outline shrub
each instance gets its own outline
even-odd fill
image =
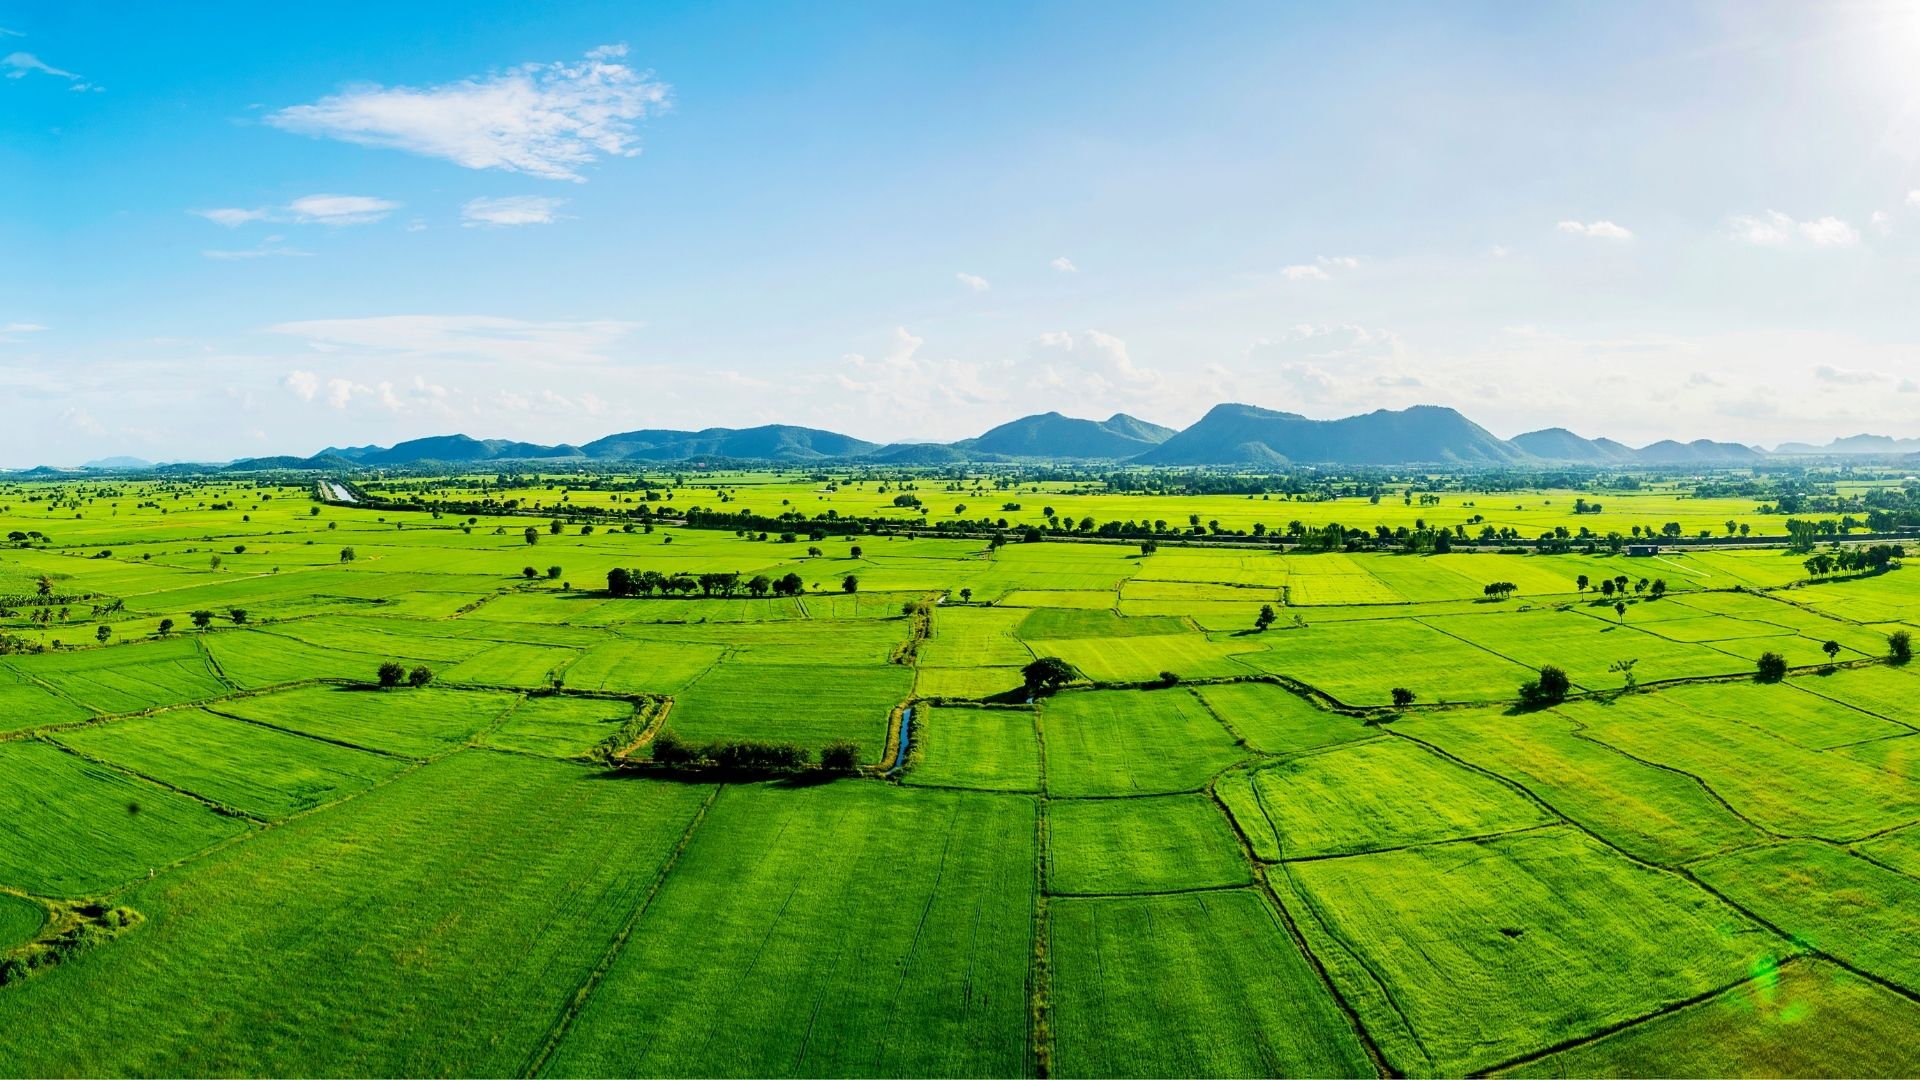
[[[1170,687],[1179,683],[1181,677],[1176,673],[1169,670],[1164,670],[1159,673],[1158,682],[1161,686]]]
[[[690,747],[672,730],[666,729],[658,733],[652,741],[652,760],[657,764],[670,767],[682,767],[695,762],[694,749]]]
[[[1769,683],[1777,682],[1784,678],[1787,672],[1787,662],[1781,654],[1769,651],[1762,654],[1757,661],[1756,674],[1758,681]]]
[[[1905,630],[1898,630],[1888,636],[1889,654],[1889,659],[1896,664],[1904,664],[1910,661],[1912,657],[1911,635]]]
[[[851,772],[857,770],[861,763],[860,749],[857,744],[846,740],[838,740],[828,744],[820,750],[820,765],[824,770],[836,772]]]
[[[797,769],[807,765],[810,754],[806,749],[791,743],[769,743],[752,740],[720,742],[708,748],[707,754],[718,768],[730,771],[781,771]]]
[[[390,661],[380,664],[377,673],[378,683],[383,688],[390,688],[399,686],[407,674],[404,667],[396,661]]]

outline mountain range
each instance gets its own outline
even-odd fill
[[[949,443],[875,443],[827,430],[787,425],[689,430],[645,429],[614,434],[576,445],[473,438],[464,434],[433,436],[382,446],[329,447],[310,457],[284,456],[245,459],[228,464],[228,469],[349,469],[427,464],[469,465],[516,462],[629,462],[657,464],[718,461],[796,464],[815,462],[926,465],[966,462],[1107,461],[1153,466],[1433,465],[1484,466],[1562,464],[1592,466],[1743,466],[1780,456],[1889,455],[1920,453],[1920,440],[1861,434],[1825,444],[1786,443],[1771,451],[1731,442],[1664,440],[1636,448],[1607,438],[1586,438],[1559,426],[1501,439],[1452,408],[1424,405],[1326,420],[1244,404],[1223,402],[1183,431],[1158,425],[1121,413],[1099,422],[1048,412],[1012,420],[972,438]],[[147,467],[135,458],[91,461],[87,468],[127,470]],[[207,467],[180,464],[158,468],[180,471]]]

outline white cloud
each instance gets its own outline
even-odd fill
[[[1051,260],[1049,265],[1055,270],[1064,273],[1078,273],[1077,267],[1068,257],[1062,256]]]
[[[606,349],[640,325],[636,323],[606,320],[575,322],[537,322],[489,316],[406,315],[365,318],[298,321],[269,326],[270,332],[304,338],[313,349],[328,353],[350,352],[400,358],[474,360],[515,364],[573,364],[602,362]]]
[[[1848,246],[1858,242],[1861,236],[1851,225],[1835,217],[1827,216],[1811,221],[1797,221],[1790,216],[1775,210],[1767,210],[1764,214],[1736,216],[1729,221],[1728,235],[1731,239],[1760,246],[1784,247],[1799,239],[1816,246]],[[1882,215],[1876,215],[1876,223],[1880,222]]]
[[[957,272],[955,276],[957,280],[971,290],[977,292],[983,292],[990,289],[990,283],[983,277],[965,272]]]
[[[15,333],[28,333],[44,331],[49,328],[39,324],[20,322],[11,322],[0,328],[0,333],[10,334]]]
[[[51,66],[30,53],[17,51],[0,58],[0,68],[6,69],[6,78],[21,79],[30,74],[36,73],[69,80],[74,90],[89,90],[97,89],[78,74]]]
[[[1920,207],[1920,189],[1909,191],[1905,200],[1908,206]]]
[[[620,62],[628,50],[622,45],[596,48],[581,61],[523,65],[485,76],[429,87],[356,86],[312,104],[288,107],[270,115],[266,122],[287,131],[441,158],[471,169],[497,169],[559,180],[584,181],[578,170],[603,155],[625,157],[639,155],[635,122],[668,106],[669,86]]]
[[[1511,253],[1511,249],[1505,246],[1496,244],[1491,247],[1489,252],[1493,258],[1507,258]]]
[[[282,235],[266,236],[256,247],[245,249],[207,250],[201,252],[205,257],[220,260],[247,260],[268,257],[305,257],[310,253],[287,246]]]
[[[1883,235],[1889,235],[1893,232],[1892,216],[1884,211],[1874,211],[1870,217],[1870,223],[1876,231]]]
[[[1320,265],[1340,270],[1355,269],[1359,266],[1359,259],[1351,256],[1345,256],[1333,257],[1321,256],[1317,259]]]
[[[1886,381],[1888,376],[1875,372],[1840,368],[1827,364],[1822,364],[1815,368],[1815,377],[1823,382],[1842,385],[1862,385]]]
[[[206,210],[194,210],[189,212],[226,227],[233,228],[255,221],[268,219],[269,211],[263,208],[246,209],[242,208],[217,208]]]
[[[1573,220],[1562,220],[1556,226],[1560,232],[1589,238],[1613,241],[1628,241],[1633,239],[1634,235],[1630,230],[1609,220],[1601,220],[1585,223]]]
[[[318,376],[314,372],[303,370],[296,370],[289,373],[284,380],[284,384],[290,391],[303,400],[311,401],[315,398],[320,385]]]
[[[294,199],[287,208],[297,222],[342,226],[375,223],[402,205],[397,202],[373,197],[330,194],[316,194]]]
[[[1815,246],[1849,246],[1858,242],[1861,236],[1850,224],[1831,216],[1827,216],[1814,221],[1800,223],[1798,227],[1802,235]]]
[[[1075,400],[1123,404],[1153,401],[1161,395],[1167,380],[1160,371],[1140,366],[1132,358],[1125,340],[1093,328],[1077,333],[1057,331],[1043,333],[1033,342],[1033,356],[1041,365],[1028,384],[1034,388],[1064,390]]]
[[[513,226],[533,224],[551,224],[559,220],[558,210],[567,200],[537,196],[511,196],[496,198],[476,198],[463,205],[462,212],[463,224],[467,226]]]
[[[1330,275],[1321,267],[1313,264],[1298,264],[1283,267],[1280,272],[1287,281],[1325,281],[1330,279]]]

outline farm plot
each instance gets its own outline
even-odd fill
[[[1920,1005],[1825,960],[1794,957],[1776,966],[1757,960],[1755,977],[1703,1002],[1647,1020],[1610,1035],[1528,1063],[1501,1075],[1549,1077],[1625,1077],[1642,1076],[1709,1077],[1745,1075],[1760,1066],[1771,1076],[1908,1076],[1920,1074],[1920,1047],[1911,1036],[1920,1025]]]
[[[1190,632],[1191,628],[1184,620],[1174,617],[1125,617],[1108,610],[1095,611],[1064,608],[1041,608],[1029,612],[1014,631],[1017,637],[1030,643],[1043,640],[1135,637],[1140,636],[1166,637]]]
[[[1046,699],[1039,717],[1045,753],[1047,791],[1057,797],[1175,793],[1200,790],[1209,778],[1246,756],[1226,729],[1187,690],[1071,691]]]
[[[1708,646],[1675,642],[1642,631],[1631,625],[1611,624],[1570,611],[1538,610],[1468,616],[1431,617],[1422,620],[1425,624],[1533,669],[1550,664],[1563,668],[1575,683],[1588,688],[1614,688],[1622,684],[1622,676],[1609,670],[1616,661],[1635,660],[1634,673],[1642,683],[1673,678],[1744,673],[1753,669],[1750,662]]]
[[[458,748],[489,725],[518,700],[515,694],[496,691],[464,691],[434,687],[385,691],[356,687],[320,686],[232,699],[220,703],[210,711],[347,745],[412,758],[431,758]]]
[[[222,805],[262,819],[277,819],[353,794],[406,768],[406,762],[188,708],[78,729],[57,735],[58,743]]]
[[[1857,743],[1912,734],[1914,729],[1814,693],[1785,693],[1781,691],[1804,688],[1805,682],[1777,686],[1750,682],[1686,685],[1669,688],[1661,693],[1661,701],[1722,722],[1750,725],[1811,750],[1822,750]]]
[[[1908,724],[1920,721],[1920,669],[1910,666],[1875,665],[1823,674],[1796,676],[1788,681],[1798,688],[1893,721]]]
[[[1482,596],[1485,583],[1456,572],[1451,568],[1460,561],[1436,556],[1403,555],[1381,555],[1367,559],[1364,564],[1366,570],[1376,577],[1402,600],[1413,602],[1429,602]],[[1312,579],[1307,579],[1311,592]]]
[[[580,654],[574,650],[534,644],[504,643],[493,646],[447,670],[440,676],[447,682],[457,684],[535,688],[551,685],[564,669]]]
[[[1019,667],[976,668],[933,667],[922,666],[915,672],[914,693],[917,697],[971,701],[1004,700],[1025,700],[1024,677]]]
[[[1144,560],[1136,579],[1171,582],[1198,582],[1261,587],[1275,591],[1288,582],[1290,562],[1284,555],[1264,552],[1232,552],[1201,548],[1163,547]]]
[[[456,664],[488,648],[488,642],[458,636],[465,629],[453,624],[370,617],[352,618],[324,616],[270,625],[263,628],[266,632],[322,648],[435,664]],[[496,633],[501,629],[496,626],[481,628]]]
[[[726,646],[704,642],[675,641],[665,637],[636,636],[630,635],[592,647],[564,670],[565,685],[571,688],[626,693],[676,693],[710,669],[726,652]]]
[[[1407,603],[1408,598],[1386,582],[1370,573],[1353,557],[1338,553],[1292,557],[1287,585],[1289,604],[1298,606],[1377,604]]]
[[[1024,589],[1007,592],[995,601],[995,606],[1013,608],[1046,609],[1073,609],[1087,611],[1102,611],[1112,609],[1118,600],[1110,585],[1104,588],[1070,590],[1066,589],[1048,590]]]
[[[487,732],[481,740],[483,745],[533,754],[563,758],[581,757],[604,740],[619,733],[635,714],[635,704],[624,700],[562,695],[537,695],[528,697],[513,708],[499,726]]]
[[[751,622],[807,618],[807,612],[797,598],[746,598],[702,600],[631,598],[611,600],[568,619],[570,623],[585,626],[625,626],[650,623]]]
[[[1209,797],[1195,794],[1092,800],[1054,799],[1048,809],[1049,891],[1055,895],[1098,895],[1185,890],[1252,884],[1252,874],[1222,813]]]
[[[933,634],[920,648],[918,662],[921,667],[1019,667],[1034,658],[1031,650],[1016,637],[1016,629],[1039,612],[1000,608],[945,605],[938,609],[933,624]]]
[[[1512,714],[1489,711],[1447,711],[1411,715],[1392,724],[1393,732],[1436,746],[1448,754],[1516,782],[1559,813],[1637,857],[1665,865],[1675,865],[1763,839],[1764,834],[1729,810],[1707,787],[1691,777],[1654,766],[1577,733],[1575,724],[1556,712]]]
[[[606,782],[573,765],[470,751],[429,766],[321,814],[305,816],[133,890],[124,900],[148,917],[137,932],[0,994],[0,1031],[7,1032],[7,1071],[24,1074],[519,1075],[631,914],[637,910],[711,789],[695,785]]]
[[[1812,750],[1748,723],[1713,718],[1692,710],[1671,692],[1631,695],[1605,705],[1585,701],[1563,704],[1557,710],[1587,729],[1586,736],[1640,759],[1691,775],[1748,820],[1776,832],[1844,840],[1893,827],[1920,816],[1920,784],[1836,753]],[[1790,686],[1768,688],[1785,699],[1796,693]]]
[[[4,664],[101,714],[130,713],[158,706],[202,701],[230,693],[232,689],[217,678],[192,639],[174,638],[165,640],[78,650],[7,657]]]
[[[1239,661],[1251,667],[1299,680],[1348,705],[1387,705],[1393,686],[1409,687],[1424,701],[1467,702],[1512,699],[1519,685],[1536,674],[1531,669],[1412,620],[1315,624],[1303,629],[1275,630],[1259,636],[1267,651],[1240,655]]]
[[[802,788],[761,785],[725,788],[546,1068],[548,1075],[752,1075],[1015,1075],[1027,1073],[1027,981],[1033,934],[1035,806],[1030,798],[844,783]]]
[[[392,657],[319,646],[257,630],[237,629],[205,634],[199,641],[225,678],[242,689],[258,689],[318,678],[341,678],[373,682],[380,665]]]
[[[1308,938],[1330,943],[1322,956],[1393,1067],[1411,1074],[1474,1072],[1642,1016],[1744,979],[1754,958],[1775,948],[1775,940],[1705,892],[1676,876],[1632,862],[1568,827],[1475,842],[1435,844],[1361,856],[1284,864],[1302,909],[1295,918],[1316,924]]]
[[[0,666],[0,732],[23,730],[36,727],[85,720],[93,714],[86,709],[56,694],[8,667]]]
[[[1071,639],[1039,639],[1029,642],[1037,654],[1059,657],[1094,682],[1140,683],[1158,680],[1161,672],[1171,671],[1183,678],[1235,677],[1254,673],[1237,659],[1258,650],[1258,644],[1242,637],[1218,641],[1196,632],[1159,636],[1132,636]]]
[[[1812,840],[1794,840],[1767,847],[1740,850],[1696,865],[1697,876],[1733,900],[1823,952],[1880,977],[1911,992],[1920,992],[1920,881],[1850,853],[1844,849]]]
[[[1390,738],[1354,743],[1260,767],[1252,775],[1253,791],[1262,815],[1239,823],[1248,834],[1269,828],[1282,858],[1297,859],[1356,854],[1427,843],[1517,831],[1551,824],[1555,818],[1496,780],[1450,762],[1431,751],[1404,740]]]
[[[697,743],[720,739],[751,739],[797,743],[812,749],[842,738],[859,744],[868,762],[875,758],[886,741],[890,711],[907,697],[914,677],[911,668],[886,664],[861,667],[759,662],[738,657],[724,661],[678,696],[667,726],[688,741]]]
[[[1267,754],[1291,753],[1375,736],[1378,730],[1366,727],[1359,719],[1327,711],[1285,688],[1266,682],[1240,682],[1193,687],[1194,691],[1233,733],[1244,739],[1249,747]]]
[[[0,743],[0,819],[8,823],[0,832],[0,885],[47,896],[76,897],[97,894],[207,847],[249,827],[242,820],[219,815],[204,804],[108,767],[90,763],[43,742]]]
[[[1038,792],[1040,788],[1039,748],[1033,712],[1027,709],[975,708],[920,703],[915,706],[910,740],[918,746],[918,761],[902,778],[905,784],[1020,792]]]
[[[1136,1077],[1191,1076],[1359,1076],[1374,1071],[1350,1024],[1291,939],[1266,897],[1250,889],[1167,896],[1055,900],[1049,905],[1054,1066],[1058,1075]]]

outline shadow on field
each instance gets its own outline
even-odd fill
[[[783,772],[708,768],[686,769],[661,768],[648,765],[608,768],[589,774],[588,779],[603,781],[623,781],[646,780],[694,785],[708,785],[718,783],[766,783],[779,788],[812,788],[847,778],[852,774],[814,769],[797,772]]]

